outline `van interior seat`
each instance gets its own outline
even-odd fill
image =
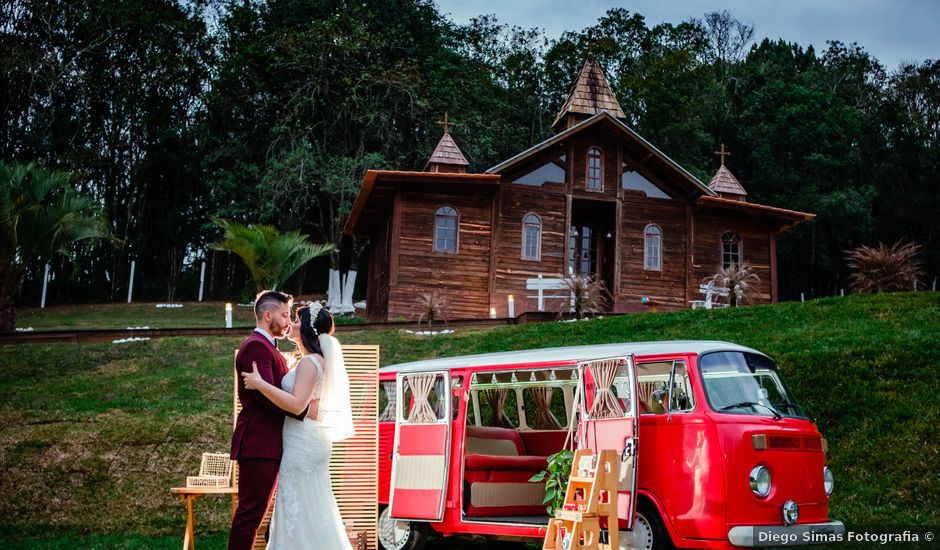
[[[467,515],[481,517],[492,516],[545,515],[545,507],[543,503],[545,492],[544,483],[535,483],[528,481],[531,477],[547,468],[547,454],[528,454],[525,442],[519,431],[508,428],[467,426],[465,434],[465,460],[464,477],[468,491],[464,496],[464,505]],[[558,442],[552,453],[561,449],[566,431],[562,431],[560,440],[555,432],[545,432],[545,437]],[[534,446],[548,450],[550,443],[546,442]]]

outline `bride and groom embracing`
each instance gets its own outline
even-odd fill
[[[237,392],[242,405],[233,435],[231,457],[239,465],[238,504],[232,524],[228,546],[229,550],[247,550],[251,548],[257,531],[269,506],[276,484],[277,500],[272,518],[268,550],[316,549],[333,550],[351,548],[331,486],[329,461],[333,443],[354,435],[348,381],[340,345],[332,335],[334,325],[332,315],[317,303],[298,309],[295,318],[291,317],[292,296],[274,291],[267,291],[258,295],[255,304],[256,329],[241,345],[236,356],[236,370],[241,374]],[[296,345],[302,357],[291,370],[276,346],[276,340],[286,336]]]

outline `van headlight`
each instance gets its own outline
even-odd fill
[[[763,466],[756,466],[750,471],[749,480],[750,488],[753,493],[760,498],[764,498],[768,496],[771,490],[771,478],[769,470]]]
[[[831,471],[828,467],[824,467],[823,471],[824,485],[824,490],[827,495],[831,495],[834,489],[834,477]]]

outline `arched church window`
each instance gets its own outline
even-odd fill
[[[740,268],[742,259],[741,246],[741,238],[737,233],[729,231],[721,235],[722,251],[722,267],[727,269],[733,266]]]
[[[522,241],[522,258],[530,260],[540,260],[541,236],[541,219],[535,214],[530,213],[525,216],[523,220]]]
[[[587,153],[587,170],[586,189],[590,191],[603,191],[603,154],[600,148],[596,147],[590,147]]]
[[[662,271],[662,231],[660,227],[654,224],[649,224],[644,231],[644,268],[647,270],[653,270]]]
[[[455,208],[448,206],[442,206],[436,210],[435,218],[434,251],[439,252],[456,253],[458,245],[459,214]]]

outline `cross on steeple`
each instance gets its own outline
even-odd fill
[[[436,123],[442,125],[445,134],[449,134],[449,127],[455,125],[455,123],[448,120],[448,114],[446,111],[444,117],[443,121],[439,121]]]
[[[715,155],[720,157],[721,161],[721,166],[725,166],[725,156],[731,156],[731,153],[726,150],[724,143],[721,143],[719,151],[714,152]]]

